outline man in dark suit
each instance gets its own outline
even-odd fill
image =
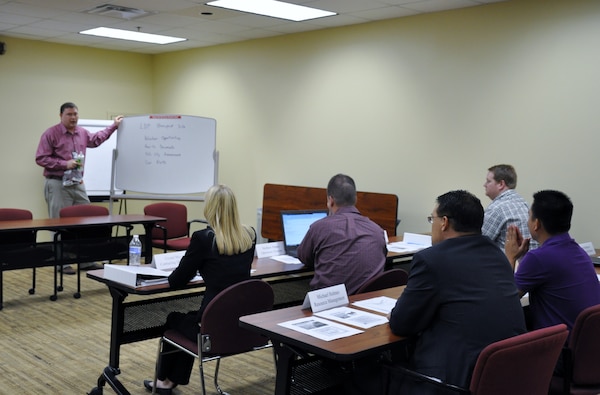
[[[479,199],[467,191],[452,191],[438,197],[429,221],[432,225],[432,247],[415,254],[406,288],[390,314],[390,327],[395,334],[412,338],[406,363],[410,369],[439,378],[451,384],[468,387],[476,360],[481,350],[490,343],[526,332],[524,318],[510,264],[502,251],[487,237],[481,234],[484,210]],[[430,384],[414,381],[405,376],[393,377],[393,386],[399,388],[397,393],[416,394],[446,394],[438,388]]]

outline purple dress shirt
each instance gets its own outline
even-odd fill
[[[567,233],[553,236],[544,242],[539,248],[529,251],[521,260],[515,274],[515,283],[520,291],[529,292],[529,297],[533,329],[546,327],[565,322],[570,331],[578,314],[586,308],[593,305],[600,304],[600,285],[591,258]]]
[[[354,294],[362,284],[375,275],[383,271],[385,265],[387,250],[383,229],[353,207],[339,207],[336,213],[313,223],[303,240],[298,248],[298,258],[309,267],[314,267],[314,276],[310,283],[311,289],[317,289],[344,283],[348,294]]]

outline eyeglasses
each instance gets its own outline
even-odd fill
[[[445,217],[448,218],[452,218],[449,216],[435,216],[431,215],[427,217],[427,221],[431,224],[433,224],[434,217],[435,218],[441,218]]]

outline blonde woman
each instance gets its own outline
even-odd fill
[[[207,228],[193,233],[191,242],[177,269],[169,277],[169,283],[172,288],[182,288],[198,273],[202,276],[206,286],[206,291],[198,311],[192,311],[187,313],[173,312],[168,315],[165,329],[176,329],[183,333],[191,340],[196,340],[203,311],[208,304],[219,292],[232,285],[250,278],[250,270],[254,255],[256,236],[254,229],[240,224],[236,200],[232,190],[224,185],[215,185],[208,190],[205,197],[204,215],[209,225]],[[184,353],[165,354],[160,360],[156,393],[166,395],[171,394],[174,387],[188,384],[193,366],[194,358]],[[153,380],[144,380],[144,385],[147,390],[152,391]]]

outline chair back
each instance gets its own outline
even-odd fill
[[[471,395],[547,395],[553,372],[568,335],[567,325],[560,324],[554,326],[535,330],[490,344],[481,351],[476,363],[470,385]]]
[[[356,293],[362,293],[374,291],[398,286],[406,285],[408,278],[408,274],[405,270],[401,269],[392,269],[383,272],[375,276],[370,279],[360,287]]]
[[[239,317],[271,310],[274,302],[274,295],[273,290],[269,284],[261,280],[251,279],[233,285],[220,292],[206,307],[201,320],[201,335],[210,337],[211,349],[205,351],[209,354],[216,354],[220,355],[241,353],[266,344],[269,340],[261,335],[239,328]]]
[[[80,239],[105,239],[110,238],[112,230],[112,226],[102,225],[85,227],[84,227],[73,232],[64,232],[61,236],[63,240]],[[60,210],[59,215],[61,217],[80,217],[103,216],[109,215],[109,211],[106,207],[87,204],[77,205],[66,207]]]
[[[167,239],[186,237],[188,236],[189,229],[187,221],[187,207],[183,204],[168,202],[161,202],[148,205],[144,207],[144,211],[145,215],[149,215],[166,218],[166,220],[157,224],[166,228]],[[163,239],[163,231],[157,227],[152,230],[152,239]]]
[[[12,247],[22,245],[34,245],[36,241],[35,231],[15,231],[13,232],[3,232],[0,238],[0,245],[5,246],[10,246]],[[33,218],[32,214],[29,210],[12,208],[0,208],[0,221],[23,220],[29,220]]]
[[[572,352],[572,383],[578,386],[600,386],[600,342],[597,337],[600,335],[600,305],[596,305],[585,309],[579,314],[573,327],[569,341],[569,347]]]

